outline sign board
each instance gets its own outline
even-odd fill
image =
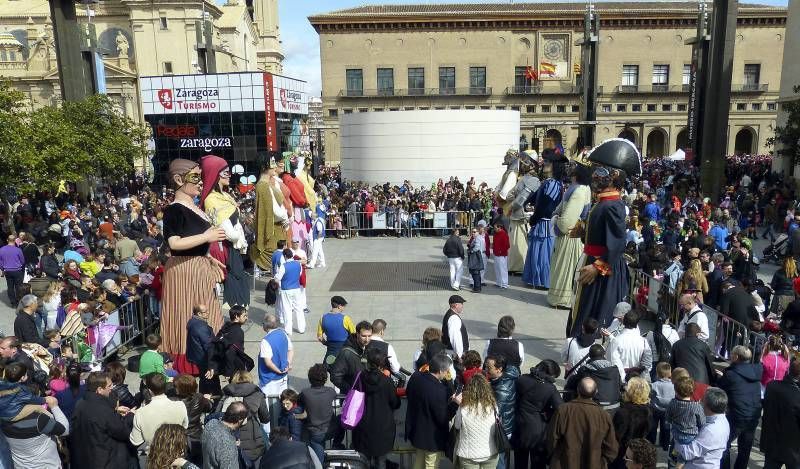
[[[384,213],[379,214],[375,213],[372,218],[372,229],[386,229],[387,225],[386,224],[386,214]]]
[[[447,223],[447,212],[435,212],[433,220],[433,228],[447,228],[448,224]]]

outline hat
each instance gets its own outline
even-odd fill
[[[632,307],[629,303],[625,302],[618,302],[613,311],[613,317],[617,318],[621,318],[630,311],[631,311]]]
[[[449,299],[448,304],[462,304],[466,302],[466,300],[459,295],[451,295]]]
[[[487,222],[485,220],[481,219],[481,220],[477,222],[477,226],[480,227],[485,227],[487,226]]]
[[[203,187],[200,197],[200,207],[204,209],[204,204],[205,200],[209,194],[215,187],[219,180],[219,176],[222,170],[229,166],[226,160],[216,155],[204,155],[199,162],[202,173],[201,172]]]
[[[752,248],[752,241],[748,238],[743,238],[741,242],[742,245],[749,250],[753,249]]]
[[[639,152],[635,145],[629,140],[620,138],[613,138],[605,141],[591,150],[587,156],[589,161],[613,168],[624,170],[628,176],[637,176],[642,173],[641,164],[641,157]]]
[[[345,306],[348,304],[346,300],[341,296],[336,295],[331,298],[331,304],[334,305],[338,305]]]

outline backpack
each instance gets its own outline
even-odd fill
[[[664,336],[662,332],[661,327],[656,326],[653,330],[653,338],[655,346],[655,351],[658,355],[659,359],[659,362],[665,362],[670,363],[671,357],[672,346],[668,339]]]

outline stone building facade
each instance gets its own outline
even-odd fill
[[[141,119],[138,79],[142,76],[198,73],[196,22],[204,17],[212,21],[218,73],[262,70],[274,73],[281,73],[283,56],[280,47],[277,11],[277,0],[230,0],[222,6],[207,0],[164,0],[154,3],[149,0],[105,0],[90,6],[88,13],[85,6],[77,5],[79,23],[84,24],[90,21],[95,25],[99,53],[103,56],[107,93],[125,114],[137,120]],[[32,107],[53,105],[61,100],[49,3],[45,0],[3,0],[0,4],[0,76],[28,95]]]
[[[580,48],[575,42],[582,38],[585,3],[511,3],[507,4],[393,5],[365,6],[316,15],[308,19],[319,34],[322,70],[322,93],[327,161],[341,160],[339,117],[349,113],[437,109],[513,109],[521,113],[521,141],[540,149],[561,143],[570,154],[577,148],[579,113]],[[611,2],[595,4],[600,18],[599,87],[596,140],[620,136],[634,140],[649,157],[663,156],[685,147],[691,47],[684,42],[696,34],[697,2]],[[728,130],[728,153],[764,153],[776,119],[787,8],[740,4],[733,73],[730,120]]]

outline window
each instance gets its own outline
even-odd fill
[[[687,104],[677,104],[677,111],[682,112],[686,112],[687,110]]]
[[[481,105],[480,108],[482,110],[489,110],[491,107],[487,105]]]
[[[444,110],[446,109],[445,106],[438,106],[434,107],[434,110]]]
[[[378,94],[384,96],[390,96],[394,94],[394,77],[392,68],[377,68],[377,82]]]
[[[631,111],[634,112],[641,112],[642,110],[642,105],[640,104],[632,104],[631,107]]]
[[[168,21],[167,17],[163,16],[162,16],[159,18],[160,22],[160,29],[163,30],[167,30],[168,28]]]
[[[751,106],[751,110],[754,111],[761,111],[762,107],[762,104],[760,103],[752,103]]]
[[[346,76],[347,96],[363,96],[363,71],[360,69],[346,69]]]
[[[450,106],[449,109],[453,110],[457,110],[461,109],[461,106]]]
[[[329,117],[338,117],[338,109],[329,109]]]
[[[542,105],[541,107],[541,111],[544,113],[550,113],[551,111],[551,106],[549,105]]]
[[[672,110],[672,105],[670,104],[663,104],[662,107],[662,111],[665,112],[671,112]]]
[[[495,109],[498,110],[505,110],[506,108],[506,106],[502,105],[498,106],[496,106]]]
[[[410,111],[414,110],[414,106],[407,106],[403,108],[405,109],[403,110]]]
[[[529,113],[535,113],[536,111],[536,106],[534,105],[527,105],[526,108],[526,112]]]
[[[14,51],[9,51],[9,57],[10,61],[14,62],[17,60],[16,56],[16,52]]]
[[[515,76],[514,87],[513,92],[516,94],[527,94],[532,92],[533,88],[533,84],[532,80],[528,77],[526,72],[528,67],[526,66],[516,66],[515,69]]]
[[[571,112],[576,113],[580,112],[580,109],[578,105],[572,105],[571,108]]]
[[[564,105],[557,105],[556,108],[556,112],[559,113],[565,113],[566,111],[566,106]]]
[[[630,92],[638,90],[638,79],[639,69],[638,65],[623,65],[622,84],[622,91],[626,91]]]
[[[669,76],[669,65],[665,64],[653,65],[653,72],[652,79],[653,91],[664,92],[668,90]]]
[[[389,111],[398,111],[401,109],[394,107],[396,108],[389,108]]]
[[[656,110],[656,105],[654,104],[647,104],[647,112],[655,112]]]
[[[518,113],[521,109],[520,106],[511,106],[511,110],[514,111],[518,111]]]
[[[173,74],[173,69],[172,62],[163,62],[163,71],[165,75]]]
[[[351,109],[343,109],[343,113],[346,114],[352,114],[353,112],[353,110]]]
[[[777,104],[773,102],[769,102],[771,103],[767,103],[767,110],[770,111],[776,111],[777,109]]]
[[[439,67],[439,94],[455,94],[455,67]]]
[[[605,113],[610,113],[612,109],[612,108],[611,104],[602,104],[601,107],[601,111]]]
[[[682,71],[682,85],[683,91],[689,91],[691,76],[692,64],[684,64]]]
[[[486,94],[486,67],[470,67],[469,71],[470,77],[470,94]]]
[[[473,105],[469,105],[465,106],[465,109],[470,110],[474,110],[475,108],[475,106]]]
[[[373,111],[376,112],[381,112],[385,110],[382,108],[374,108]]]
[[[736,110],[739,111],[746,111],[747,107],[747,104],[745,103],[737,103],[736,106]]]
[[[364,113],[364,112],[368,112],[368,108],[359,108],[359,112]]]
[[[0,61],[2,61],[4,62],[8,60],[7,53],[5,50],[0,50]]]
[[[626,112],[627,110],[627,105],[625,104],[617,104],[616,107],[616,112]]]
[[[413,68],[408,68],[408,91],[409,95],[423,95],[425,87],[424,68],[420,67]]]
[[[427,110],[431,109],[427,106],[423,106],[418,109],[420,110]]]
[[[759,88],[760,78],[760,64],[744,64],[744,91],[754,91]]]

